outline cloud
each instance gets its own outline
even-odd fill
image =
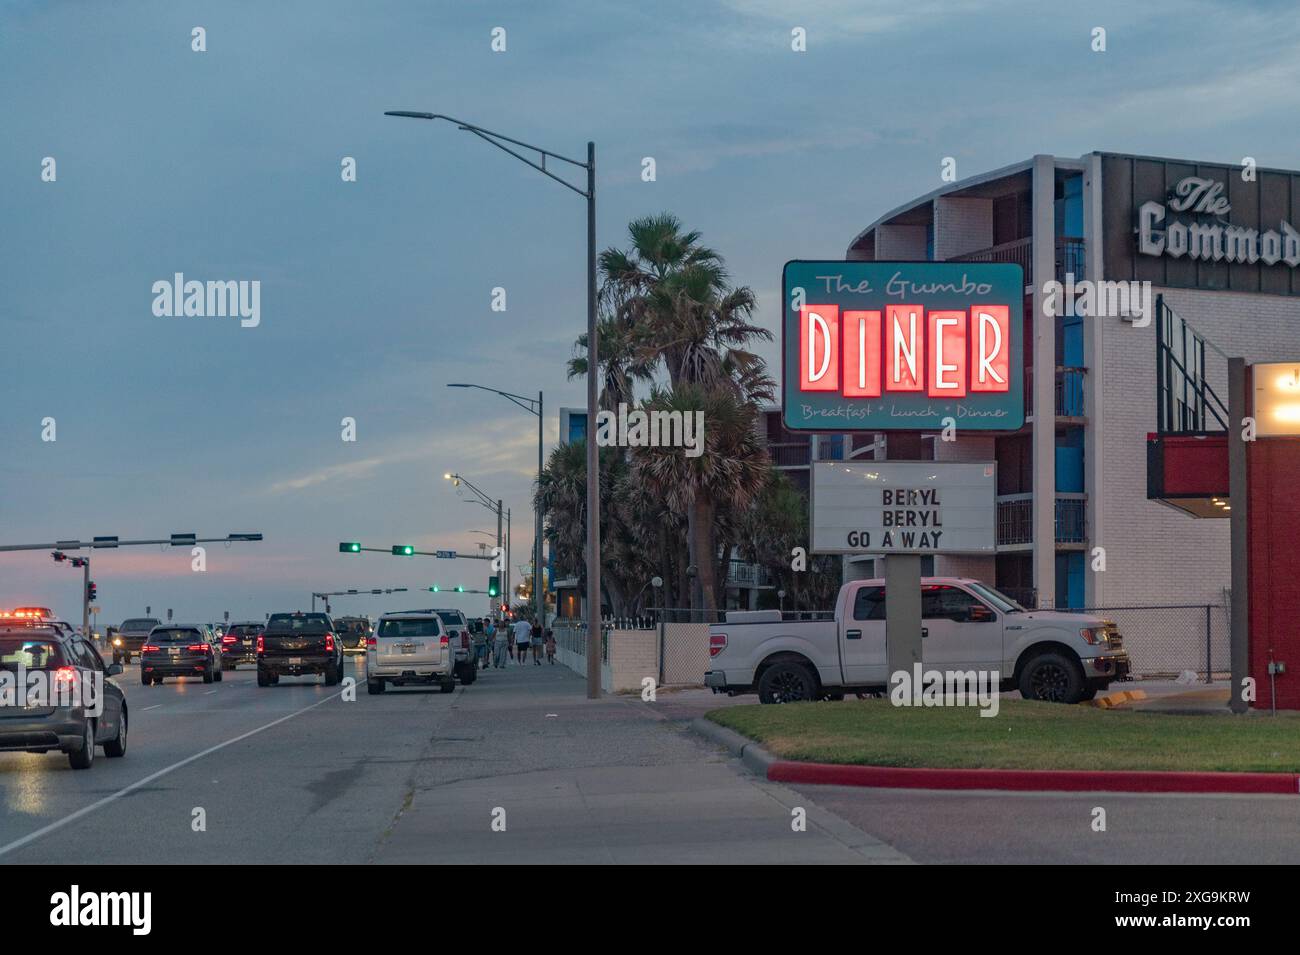
[[[724,0],[724,6],[741,15],[793,27],[802,26],[809,30],[809,42],[833,42],[921,27],[949,26],[952,16],[970,14],[990,9],[1005,9],[1006,3],[995,4],[988,0],[915,0],[905,3],[894,0],[808,0],[793,7],[787,0]]]

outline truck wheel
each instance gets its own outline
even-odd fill
[[[142,672],[141,679],[142,685],[146,686],[150,686],[153,682],[153,677],[150,675]]]
[[[260,667],[257,672],[257,685],[260,687],[267,687],[271,685],[271,681],[267,675]]]
[[[454,680],[448,680],[440,683],[440,689],[443,694],[454,692],[455,686]]]
[[[461,667],[460,679],[461,683],[465,685],[473,684],[477,677],[477,669],[471,664],[466,664]]]
[[[760,702],[765,704],[810,701],[816,699],[818,693],[815,678],[803,664],[792,662],[778,662],[765,670],[758,686]]]
[[[214,679],[214,670],[210,667],[203,672],[203,683],[208,684],[212,683]]]
[[[1032,658],[1025,666],[1020,676],[1019,689],[1023,699],[1073,704],[1081,700],[1084,689],[1083,675],[1077,660],[1058,652],[1049,651]]]
[[[324,682],[326,686],[336,686],[339,682],[339,672],[336,666],[332,662],[326,665],[324,676]]]
[[[383,693],[385,689],[385,682],[382,680],[372,680],[367,680],[367,689],[369,694],[374,695]]]
[[[1082,690],[1079,698],[1080,702],[1089,701],[1093,700],[1096,696],[1098,692],[1098,688],[1094,686],[1089,686]]]

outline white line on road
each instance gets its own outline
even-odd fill
[[[215,745],[155,772],[109,795],[17,840],[0,847],[0,857],[5,855],[65,826],[118,799],[182,767],[235,743],[255,735],[341,696],[341,691],[224,742]]]
[[[156,704],[143,708],[142,712],[152,710],[160,707],[164,704]]]
[[[217,692],[216,690],[206,691],[205,695],[211,695]]]

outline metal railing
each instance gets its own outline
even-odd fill
[[[727,586],[755,588],[773,587],[772,577],[767,567],[762,565],[738,560],[730,560],[726,582]]]
[[[1032,271],[1032,236],[951,257],[947,261],[994,262],[1004,262],[1018,264],[1022,267],[1026,285],[1032,285],[1034,281]],[[1067,273],[1071,273],[1079,280],[1085,275],[1086,257],[1086,241],[1080,237],[1058,236],[1055,240],[1055,271],[1057,280],[1063,282]]]
[[[1206,348],[1212,345],[1165,303],[1164,295],[1157,295],[1156,300],[1157,371],[1156,404],[1158,433],[1203,433],[1210,430],[1227,431],[1228,409],[1207,381]]]
[[[1084,398],[1087,368],[1075,366],[1057,366],[1055,370],[1054,399],[1054,413],[1056,417],[1080,418],[1084,416]],[[1032,366],[1027,366],[1024,371],[1025,379],[1025,392],[1024,396],[1026,417],[1032,417],[1034,413],[1034,375]]]
[[[997,546],[1027,545],[1033,543],[1033,495],[1028,493],[999,496],[996,501]],[[1082,494],[1058,494],[1055,501],[1055,543],[1086,543],[1087,498]]]
[[[796,442],[794,443],[772,443],[767,446],[773,466],[778,467],[805,467],[809,466],[812,456],[811,442]]]

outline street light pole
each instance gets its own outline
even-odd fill
[[[595,206],[596,194],[595,163],[595,144],[590,140],[587,145],[587,159],[584,163],[445,115],[413,111],[386,111],[386,115],[420,119],[446,121],[481,138],[582,196],[587,202],[587,285],[588,299],[587,344],[588,377],[587,384],[587,436],[586,440],[587,476],[587,553],[588,629],[597,651],[587,654],[587,697],[593,699],[600,698],[600,630],[601,620],[600,589],[599,490],[598,459],[595,443],[595,421],[598,409],[598,352]],[[586,190],[582,189],[563,179],[546,167],[548,158],[585,170],[587,174]],[[541,564],[539,559],[535,563],[535,585],[540,595]],[[540,162],[536,162],[515,150],[511,146],[539,154]],[[540,540],[540,518],[537,533]],[[539,430],[541,414],[539,401]]]

